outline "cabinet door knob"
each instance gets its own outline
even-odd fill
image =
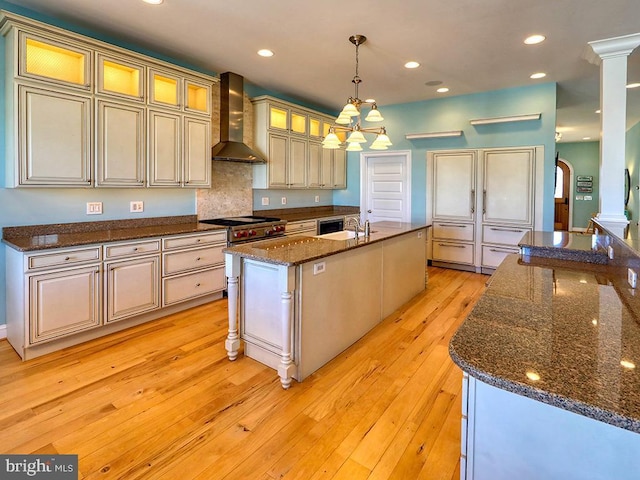
[[[199,287],[200,287],[200,285],[202,284],[198,283],[194,286]]]
[[[67,256],[67,258],[66,256],[64,260],[66,261],[69,261],[71,257]]]

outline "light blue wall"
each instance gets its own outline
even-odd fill
[[[194,189],[147,189],[143,188],[125,189],[97,189],[93,188],[79,189],[13,189],[3,188],[5,181],[5,116],[4,108],[0,108],[0,228],[10,226],[93,221],[148,217],[196,214],[196,194]],[[85,29],[43,16],[0,0],[0,8],[11,11],[105,41],[196,70],[204,71],[195,66],[141,49],[114,39],[99,35]],[[6,323],[5,308],[6,303],[5,290],[5,245],[0,243],[0,324]],[[5,62],[4,37],[0,37],[0,99],[5,99]],[[103,214],[86,216],[86,204],[90,201],[103,201]],[[129,213],[129,203],[133,200],[142,200],[144,204],[144,212],[140,214]]]
[[[516,88],[471,95],[458,96],[405,104],[381,106],[380,110],[385,118],[384,123],[395,150],[410,150],[412,155],[412,220],[418,222],[426,220],[426,199],[428,194],[426,184],[426,155],[429,150],[464,148],[500,147],[539,145],[545,146],[543,221],[544,229],[553,229],[553,189],[554,161],[555,154],[556,86],[553,82],[534,86]],[[335,205],[358,205],[360,197],[360,154],[348,153],[347,190],[335,191],[333,199]],[[471,126],[468,120],[476,118],[516,115],[542,112],[541,120],[481,126]],[[450,131],[462,130],[464,136],[438,139],[406,140],[404,135],[410,133]]]
[[[631,213],[631,225],[638,225],[640,220],[640,191],[636,188],[640,183],[640,122],[627,131],[626,138],[626,166],[629,170],[631,178],[631,186],[629,202],[627,208]]]
[[[316,190],[268,190],[265,189],[261,190],[253,190],[253,202],[255,211],[272,209],[327,206],[332,205],[333,199],[333,192],[330,190],[324,190],[320,189]],[[262,206],[262,198],[269,198],[269,205]],[[282,204],[282,197],[286,198],[286,205]],[[318,196],[318,202],[314,201]]]
[[[573,227],[578,228],[587,228],[592,213],[598,212],[599,206],[599,142],[579,142],[577,143],[561,143],[557,144],[557,150],[560,158],[569,162],[572,166],[574,170],[574,178],[581,175],[588,176],[593,176],[593,192],[590,194],[579,194],[574,191],[573,213]],[[575,197],[585,195],[591,195],[593,200],[579,200]],[[575,191],[575,179],[574,181],[574,189]]]

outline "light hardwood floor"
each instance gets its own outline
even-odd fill
[[[448,357],[449,340],[484,290],[488,276],[429,267],[428,289],[315,374],[284,392],[276,372],[242,355],[234,363],[227,360],[224,344],[227,322],[225,299],[27,362],[22,362],[6,341],[0,341],[0,453],[67,453],[79,455],[80,479],[262,479],[459,479],[461,370]],[[354,299],[355,307],[368,299]]]

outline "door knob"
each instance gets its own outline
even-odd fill
[[[367,210],[367,213],[372,213],[372,210],[368,209],[370,210]]]

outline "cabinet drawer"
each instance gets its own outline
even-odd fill
[[[182,251],[163,254],[163,276],[166,276],[187,271],[216,265],[224,262],[224,256],[222,252],[224,246],[215,246]]]
[[[285,234],[289,234],[293,235],[303,231],[314,231],[314,235],[317,228],[317,223],[314,219],[313,221],[307,221],[287,223],[285,229]]]
[[[105,260],[110,259],[128,257],[134,255],[142,255],[144,254],[160,252],[160,239],[149,240],[149,241],[114,244],[105,245],[104,250],[104,256]]]
[[[450,242],[438,241],[433,240],[433,260],[447,262],[474,265],[474,244],[466,244]]]
[[[482,266],[493,268],[497,268],[506,256],[512,253],[519,253],[519,247],[498,246],[494,246],[482,245]]]
[[[37,254],[30,255],[26,257],[26,269],[31,270],[48,267],[54,267],[79,264],[81,263],[101,260],[100,246],[86,248],[62,251],[56,251],[55,253]]]
[[[164,238],[163,241],[163,249],[165,250],[196,246],[214,243],[219,243],[224,242],[226,245],[226,230],[222,230],[211,233],[183,236],[179,236]]]
[[[474,224],[456,223],[435,222],[433,225],[433,238],[445,239],[452,240],[473,241],[474,237]]]
[[[181,275],[163,279],[163,306],[166,306],[223,290],[225,286],[224,266],[220,266],[214,268],[189,274]]]
[[[531,229],[519,227],[497,226],[483,225],[483,243],[495,243],[507,245],[517,245],[525,234],[526,233],[531,231]]]

